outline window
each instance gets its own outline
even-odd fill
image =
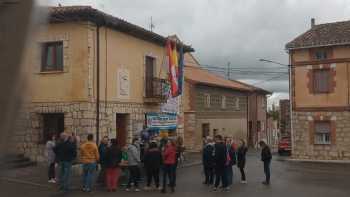
[[[235,108],[236,110],[240,110],[240,99],[237,97],[235,100]]]
[[[257,132],[261,132],[261,121],[257,121]]]
[[[316,121],[315,124],[315,136],[314,138],[315,142],[313,143],[318,144],[329,144],[331,143],[330,139],[331,133],[331,125],[330,121]]]
[[[261,105],[264,110],[266,107],[265,103],[266,105],[266,102],[265,97],[261,97]]]
[[[210,96],[210,94],[204,94],[204,103],[205,107],[209,108],[211,104],[210,99],[211,101]]]
[[[46,71],[63,71],[63,42],[47,42],[49,43],[44,43],[42,47],[42,62],[41,71],[45,72]]]
[[[314,93],[326,93],[330,92],[330,69],[315,69],[317,70],[313,70],[313,87]]]
[[[221,103],[221,107],[222,109],[226,109],[226,96],[222,96]]]
[[[47,142],[51,137],[52,135],[56,135],[57,136],[64,131],[64,114],[62,113],[55,113],[51,114],[42,114],[43,120],[43,133],[41,141],[43,143]]]
[[[327,51],[325,50],[318,50],[314,53],[315,57],[313,57],[317,60],[323,60],[327,59]]]
[[[154,82],[155,64],[155,58],[148,56],[146,56],[145,59],[145,70],[146,88],[146,97],[152,97],[155,90],[154,89],[153,80]]]

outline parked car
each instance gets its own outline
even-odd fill
[[[289,137],[282,137],[279,142],[278,145],[278,151],[279,155],[290,155],[291,153],[291,138]]]

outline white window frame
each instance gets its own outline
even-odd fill
[[[236,110],[240,110],[240,99],[241,98],[237,97],[235,99],[235,108]]]
[[[319,145],[330,145],[331,143],[331,122],[329,121],[315,121],[314,124],[314,144]],[[328,131],[317,131],[317,124],[325,124],[323,123],[328,123],[329,125]]]
[[[208,93],[204,93],[204,104],[206,108],[210,108],[211,102],[210,103],[211,99],[210,94]]]
[[[226,100],[227,100],[226,96],[222,95],[221,100],[221,107],[222,109],[226,109],[227,107]]]

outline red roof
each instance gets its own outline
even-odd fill
[[[240,82],[233,81],[225,79],[220,76],[214,74],[202,68],[195,66],[185,66],[185,80],[196,83],[212,86],[222,87],[236,90],[247,91],[253,91],[254,89],[248,86],[243,84]]]
[[[292,41],[286,44],[286,49],[292,50],[294,49],[305,48],[320,47],[324,46],[341,45],[350,45],[350,21],[340,21],[342,22],[327,23],[323,24],[315,25],[310,29],[304,33],[297,37]]]

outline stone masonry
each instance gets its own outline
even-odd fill
[[[20,112],[16,121],[16,126],[13,138],[13,143],[14,147],[18,153],[21,153],[35,161],[45,161],[45,145],[42,140],[43,138],[43,125],[42,114],[49,113],[64,113],[64,132],[75,132],[83,140],[85,140],[88,133],[96,133],[96,104],[91,102],[61,102],[59,103],[34,103],[25,105]],[[134,133],[139,132],[140,127],[142,128],[145,118],[145,113],[150,112],[159,112],[159,106],[155,105],[148,105],[132,103],[100,103],[100,136],[115,134],[116,126],[116,114],[128,114],[127,126],[128,136],[128,141],[131,141]]]
[[[350,160],[350,112],[293,112],[292,122],[293,128],[293,132],[292,157],[296,159],[326,160]],[[315,117],[319,117],[321,120],[326,117],[330,118],[330,120],[334,122],[334,126],[335,130],[333,136],[333,143],[329,145],[316,145],[312,143],[312,140],[310,140],[312,134],[310,131],[310,122],[314,121]]]

